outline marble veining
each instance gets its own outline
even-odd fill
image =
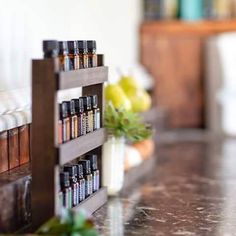
[[[160,147],[157,156],[157,165],[154,171],[148,177],[148,179],[141,183],[133,189],[116,198],[111,198],[106,205],[96,212],[94,216],[97,228],[101,234],[105,236],[142,235],[148,236],[169,235],[203,235],[226,236],[236,235],[236,141],[232,140],[226,140],[222,143],[186,142],[171,144]]]

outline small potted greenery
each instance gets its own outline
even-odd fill
[[[103,185],[108,187],[108,195],[117,195],[121,189],[123,185],[124,173],[124,161],[125,141],[136,142],[144,140],[149,138],[152,133],[150,127],[146,124],[142,122],[139,114],[127,110],[123,108],[117,109],[110,103],[106,107],[104,115],[105,117],[104,121],[105,125],[108,134],[108,138],[107,142],[103,146],[103,152],[102,156],[103,160],[102,174],[103,178]]]
[[[74,211],[63,208],[60,216],[52,218],[38,229],[35,234],[38,235],[50,235],[71,236],[97,236],[99,235],[93,224],[92,220],[87,218],[85,214],[82,212],[74,212]]]

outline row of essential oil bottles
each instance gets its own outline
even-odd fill
[[[70,101],[64,101],[59,104],[59,113],[60,113],[59,117],[58,126],[58,143],[60,144],[66,142],[70,140],[94,131],[100,128],[100,110],[98,107],[98,95],[92,95],[90,96],[84,96],[77,99],[73,99]]]
[[[43,41],[43,46],[44,58],[49,58],[58,57],[59,59],[60,70],[62,71],[66,71],[82,69],[86,68],[97,67],[98,63],[97,62],[96,45],[96,41],[94,40],[88,40],[90,41],[83,40],[67,41],[45,40],[47,41]]]
[[[100,173],[98,169],[97,155],[86,155],[85,159],[79,161],[78,164],[72,165],[67,165],[63,167],[63,171],[60,174],[60,182],[59,201],[60,205],[68,209],[76,206],[88,197],[95,192],[99,190],[100,186]]]

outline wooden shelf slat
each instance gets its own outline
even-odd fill
[[[99,67],[84,69],[77,70],[65,72],[59,72],[58,83],[58,90],[62,90],[67,89],[78,87],[87,86],[98,84],[100,84],[106,82],[108,77],[108,67],[102,66],[103,67]]]
[[[102,206],[107,202],[107,188],[105,187],[103,187],[98,190],[98,191],[94,193],[82,202],[77,206],[72,208],[75,211],[85,210],[88,215],[91,215]]]
[[[105,142],[106,137],[106,133],[104,128],[100,128],[100,129],[95,131],[91,133],[89,133],[76,139],[70,141],[59,146],[59,164],[62,165],[69,162],[82,155],[100,146]]]

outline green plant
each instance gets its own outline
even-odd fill
[[[122,108],[118,109],[115,109],[113,105],[110,103],[108,103],[105,110],[105,126],[109,134],[113,135],[118,138],[120,137],[124,137],[128,139],[128,140],[132,142],[136,142],[141,141],[147,139],[152,135],[152,131],[149,125],[146,124],[141,121],[141,119],[140,115],[131,111],[128,111]]]
[[[51,219],[39,228],[36,232],[36,234],[41,235],[61,235],[80,236],[98,236],[98,233],[94,227],[94,225],[91,219],[87,219],[83,213],[76,213],[71,210],[63,209],[61,214],[60,217],[55,217]]]

